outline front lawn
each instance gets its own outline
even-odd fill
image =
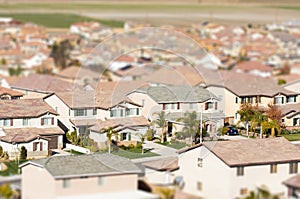
[[[171,142],[160,143],[162,142],[157,142],[155,143],[160,144],[171,148],[178,149],[178,150],[185,147],[189,146],[189,145],[183,142],[173,141],[170,143]]]
[[[284,137],[288,140],[291,141],[300,141],[300,133],[295,133],[297,134],[289,134],[281,135]]]
[[[159,156],[159,154],[153,153],[149,151],[145,150],[143,155],[141,149],[130,149],[124,150],[120,148],[119,148],[112,151],[112,154],[116,155],[130,159],[144,158],[148,157]],[[106,151],[102,151],[98,153],[109,153]]]

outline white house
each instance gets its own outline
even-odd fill
[[[298,173],[298,167],[300,159],[300,153],[298,148],[282,137],[277,138],[259,139],[250,139],[231,141],[208,142],[201,144],[179,151],[179,170],[175,172],[175,176],[182,176],[185,185],[182,191],[204,198],[236,198],[241,196],[245,196],[251,191],[255,190],[263,185],[267,186],[273,194],[282,194],[287,196],[287,190],[282,182]]]
[[[0,113],[0,144],[5,152],[6,150],[11,158],[19,154],[19,150],[23,145],[28,150],[28,157],[47,156],[49,150],[61,148],[63,147],[63,137],[64,131],[58,127],[57,120],[58,113],[41,99],[21,99],[17,100],[0,100],[0,104],[1,108]]]

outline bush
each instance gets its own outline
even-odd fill
[[[20,156],[20,160],[26,160],[27,158],[27,149],[23,146],[21,147]]]
[[[153,137],[153,129],[148,129],[146,133],[146,137],[147,141],[152,141]]]

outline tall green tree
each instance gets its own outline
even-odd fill
[[[157,118],[156,119],[152,121],[152,124],[156,125],[160,128],[162,129],[161,136],[161,143],[164,143],[166,140],[166,128],[168,123],[167,119],[167,115],[164,111],[160,111],[162,112],[152,114],[157,116]]]
[[[27,158],[27,150],[24,145],[23,147],[22,145],[20,153],[20,160],[26,160]]]

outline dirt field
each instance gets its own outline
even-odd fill
[[[177,25],[188,26],[194,23],[198,23],[204,21],[212,21],[227,24],[245,24],[249,23],[258,24],[287,21],[292,19],[300,20],[300,0],[266,0],[262,2],[258,0],[172,0],[114,0],[110,1],[106,0],[90,0],[86,1],[72,0],[51,0],[53,1],[44,0],[42,3],[37,0],[0,0],[0,13],[51,13],[65,13],[78,14],[99,19],[110,20],[135,21],[157,25]]]

